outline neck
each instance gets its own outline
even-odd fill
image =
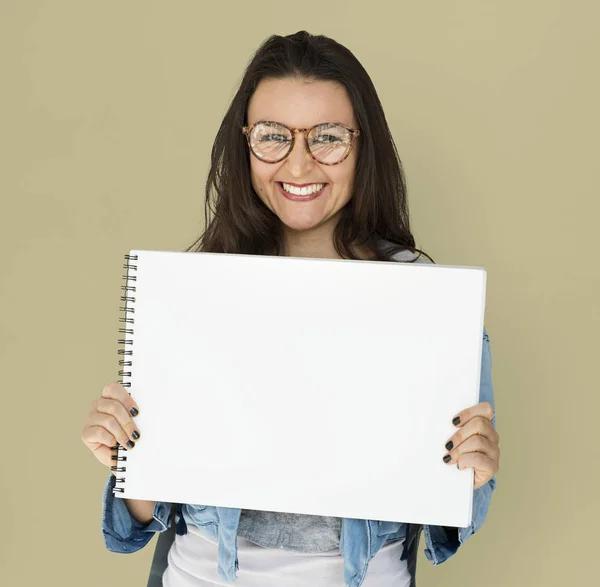
[[[335,249],[333,241],[333,232],[334,224],[328,223],[307,231],[298,231],[285,227],[284,234],[284,256],[317,258],[338,259],[342,258]],[[362,248],[355,247],[355,251],[361,259],[369,259],[373,257],[372,253],[364,247]]]
[[[295,230],[285,226],[283,236],[284,252],[284,256],[301,257],[322,258],[339,259],[340,257],[335,250],[333,243],[333,235],[335,223],[330,221],[309,230]]]

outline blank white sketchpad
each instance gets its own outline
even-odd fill
[[[133,341],[131,376],[123,377],[141,410],[135,420],[141,435],[134,449],[127,451],[124,492],[117,497],[248,509],[464,527],[472,521],[473,469],[460,470],[443,462],[445,441],[457,430],[450,422],[457,412],[478,403],[484,318],[486,275],[484,268],[403,263],[164,251],[131,250],[133,285],[134,333],[125,337]]]

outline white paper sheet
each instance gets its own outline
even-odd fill
[[[471,523],[473,472],[443,463],[444,445],[456,429],[450,421],[458,411],[478,403],[485,301],[486,272],[483,268],[385,262],[133,250],[136,280],[127,283],[136,287],[134,307],[133,361],[130,390],[141,411],[135,419],[141,435],[134,449],[126,452],[125,492],[117,497],[273,511],[465,527]]]

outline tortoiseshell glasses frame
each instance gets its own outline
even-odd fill
[[[343,162],[350,154],[354,145],[356,137],[360,135],[360,129],[353,129],[342,124],[338,123],[319,123],[309,128],[291,128],[279,122],[266,120],[262,120],[255,123],[249,127],[245,126],[241,127],[242,132],[246,137],[249,148],[253,155],[262,162],[273,164],[282,161],[290,154],[293,149],[295,143],[296,133],[301,132],[304,136],[304,145],[311,158],[320,164],[331,166],[337,165]],[[341,160],[331,163],[322,162],[315,157],[308,146],[308,134],[317,127],[331,125],[342,127],[350,133],[350,142],[347,151],[344,155]],[[252,146],[250,139],[251,134],[254,128],[260,124],[271,124],[280,126],[290,131],[292,137],[288,151],[280,158],[275,161],[266,160],[257,155]]]

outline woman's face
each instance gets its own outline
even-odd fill
[[[336,224],[341,210],[351,198],[353,185],[357,146],[356,141],[348,157],[341,163],[331,166],[321,164],[312,159],[305,146],[305,140],[301,133],[297,133],[294,148],[285,160],[273,164],[265,163],[250,154],[252,185],[257,195],[271,211],[275,213],[287,229],[294,231],[312,231],[330,224],[332,232]],[[350,128],[358,128],[350,101],[344,87],[334,82],[324,81],[310,82],[306,80],[289,78],[280,80],[264,79],[260,82],[250,100],[248,107],[248,127],[260,120],[279,122],[291,128],[309,128],[317,124],[329,122],[341,123]],[[280,182],[295,184],[327,184],[316,199],[301,201],[289,199],[281,192]]]

